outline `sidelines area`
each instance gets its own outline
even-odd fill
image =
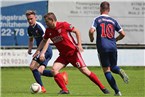
[[[15,67],[19,66],[17,67],[29,66],[30,63],[32,58],[32,55],[28,55],[26,49],[5,49],[4,51],[4,49],[0,51],[0,66],[3,67]],[[144,64],[145,56],[144,58],[145,53],[145,49],[118,49],[118,65],[121,66],[144,66]],[[97,50],[93,49],[84,49],[84,53],[83,51],[82,56],[83,57],[85,62],[87,65],[88,66],[100,66],[99,59],[98,60]],[[53,63],[58,56],[59,54],[57,50],[55,48],[53,51],[53,56],[49,63],[48,62],[48,66],[52,66]],[[35,48],[33,51],[34,54],[35,50]],[[71,66],[71,64],[68,65]]]

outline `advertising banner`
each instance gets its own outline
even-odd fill
[[[32,57],[33,54],[32,55],[28,55],[26,49],[22,49],[18,50],[14,49],[16,50],[0,50],[0,67],[21,67],[26,66],[28,67],[31,61]],[[145,58],[144,55],[145,50],[144,49],[140,50],[134,50],[136,49],[129,50],[131,49],[125,50],[121,49],[121,51],[119,48],[118,53],[118,65],[121,66],[145,66],[144,63]],[[98,58],[97,55],[97,50],[93,49],[85,49],[83,53],[82,52],[82,56],[87,66],[100,66],[100,63]],[[57,57],[58,57],[59,53],[56,49],[54,50],[53,51],[53,56],[51,60],[49,61],[47,66],[52,66]],[[68,64],[68,66],[73,66],[70,64]],[[35,50],[33,50],[33,52],[34,54]],[[92,56],[90,57],[87,56]],[[96,54],[94,54],[95,52]],[[138,56],[135,56],[136,55]],[[135,60],[136,59],[138,60]]]
[[[37,20],[43,24],[44,24],[43,15],[47,13],[47,11],[48,1],[46,0],[45,1],[31,0],[22,1],[16,0],[3,0],[1,3],[1,13],[0,17],[1,21],[0,25],[1,27],[1,45],[4,46],[24,46],[28,44],[27,28],[28,26],[27,20],[25,14],[26,11],[29,10],[35,10],[37,14]]]
[[[89,39],[88,32],[88,31],[91,26],[92,22],[94,18],[99,16],[100,14],[100,2],[101,4],[102,0],[49,0],[49,4],[48,8],[50,12],[51,11],[55,13],[59,21],[67,21],[72,24],[77,28],[80,30],[82,38],[82,42],[86,44],[86,43],[89,44],[91,43]],[[144,0],[108,0],[110,4],[111,9],[109,15],[117,20],[122,27],[126,33],[126,37],[122,40],[117,43],[121,44],[145,44],[144,38],[145,28],[145,24],[144,26],[145,20],[145,4]],[[118,35],[117,33],[116,35]],[[94,42],[95,44],[95,41]]]

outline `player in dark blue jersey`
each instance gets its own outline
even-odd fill
[[[42,90],[41,88],[43,94],[44,92],[45,94],[46,90],[43,85],[41,78],[41,75],[51,77],[53,77],[53,75],[51,71],[52,70],[45,70],[46,67],[48,63],[52,56],[52,49],[49,43],[49,39],[46,44],[42,50],[41,49],[41,53],[45,52],[44,54],[40,56],[38,54],[38,56],[33,58],[30,64],[30,68],[36,81],[36,82],[40,84],[42,88]],[[26,11],[26,15],[28,23],[29,23],[28,32],[29,37],[28,50],[28,54],[32,54],[31,51],[32,51],[34,39],[36,40],[36,43],[37,47],[38,47],[40,43],[43,38],[43,36],[45,32],[45,27],[40,23],[36,21],[36,15],[35,11],[31,10],[27,10],[29,11]],[[67,78],[67,76],[65,72],[64,73],[63,71],[62,76],[66,76],[63,78]]]
[[[96,40],[96,44],[99,56],[100,62],[102,66],[105,76],[108,82],[112,88],[115,92],[115,96],[120,96],[122,95],[118,88],[115,80],[111,73],[111,70],[114,73],[119,74],[123,79],[125,83],[128,83],[128,77],[124,71],[125,70],[120,69],[119,65],[118,67],[117,64],[117,47],[116,42],[119,40],[123,39],[125,35],[125,33],[121,27],[116,20],[112,18],[108,15],[110,10],[110,4],[107,2],[105,1],[101,3],[100,7],[100,11],[101,15],[95,18],[92,24],[92,26],[89,31],[89,33],[90,41],[93,42],[94,40],[94,34],[95,30],[97,33]],[[116,30],[119,34],[115,39],[115,32]]]

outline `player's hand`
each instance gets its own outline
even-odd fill
[[[31,55],[32,54],[32,50],[28,50],[28,54]]]
[[[82,52],[84,51],[82,45],[79,45],[77,46],[79,51]]]
[[[33,55],[33,58],[39,55],[40,53],[40,51],[36,51]]]
[[[41,53],[39,57],[39,58],[40,61],[44,61],[45,59],[45,54],[43,53]]]
[[[91,42],[95,41],[94,40],[94,35],[95,29],[91,27],[89,31],[89,37]]]
[[[94,37],[91,37],[90,40],[92,43],[94,41]]]

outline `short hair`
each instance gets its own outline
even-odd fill
[[[45,16],[44,14],[44,18],[46,18],[52,20],[57,21],[57,19],[54,13],[52,12],[48,12]]]
[[[100,6],[101,10],[104,11],[108,10],[109,11],[110,10],[110,6],[109,2],[105,1],[101,3]]]
[[[36,15],[36,11],[32,10],[27,10],[25,14],[27,16],[32,15]]]

